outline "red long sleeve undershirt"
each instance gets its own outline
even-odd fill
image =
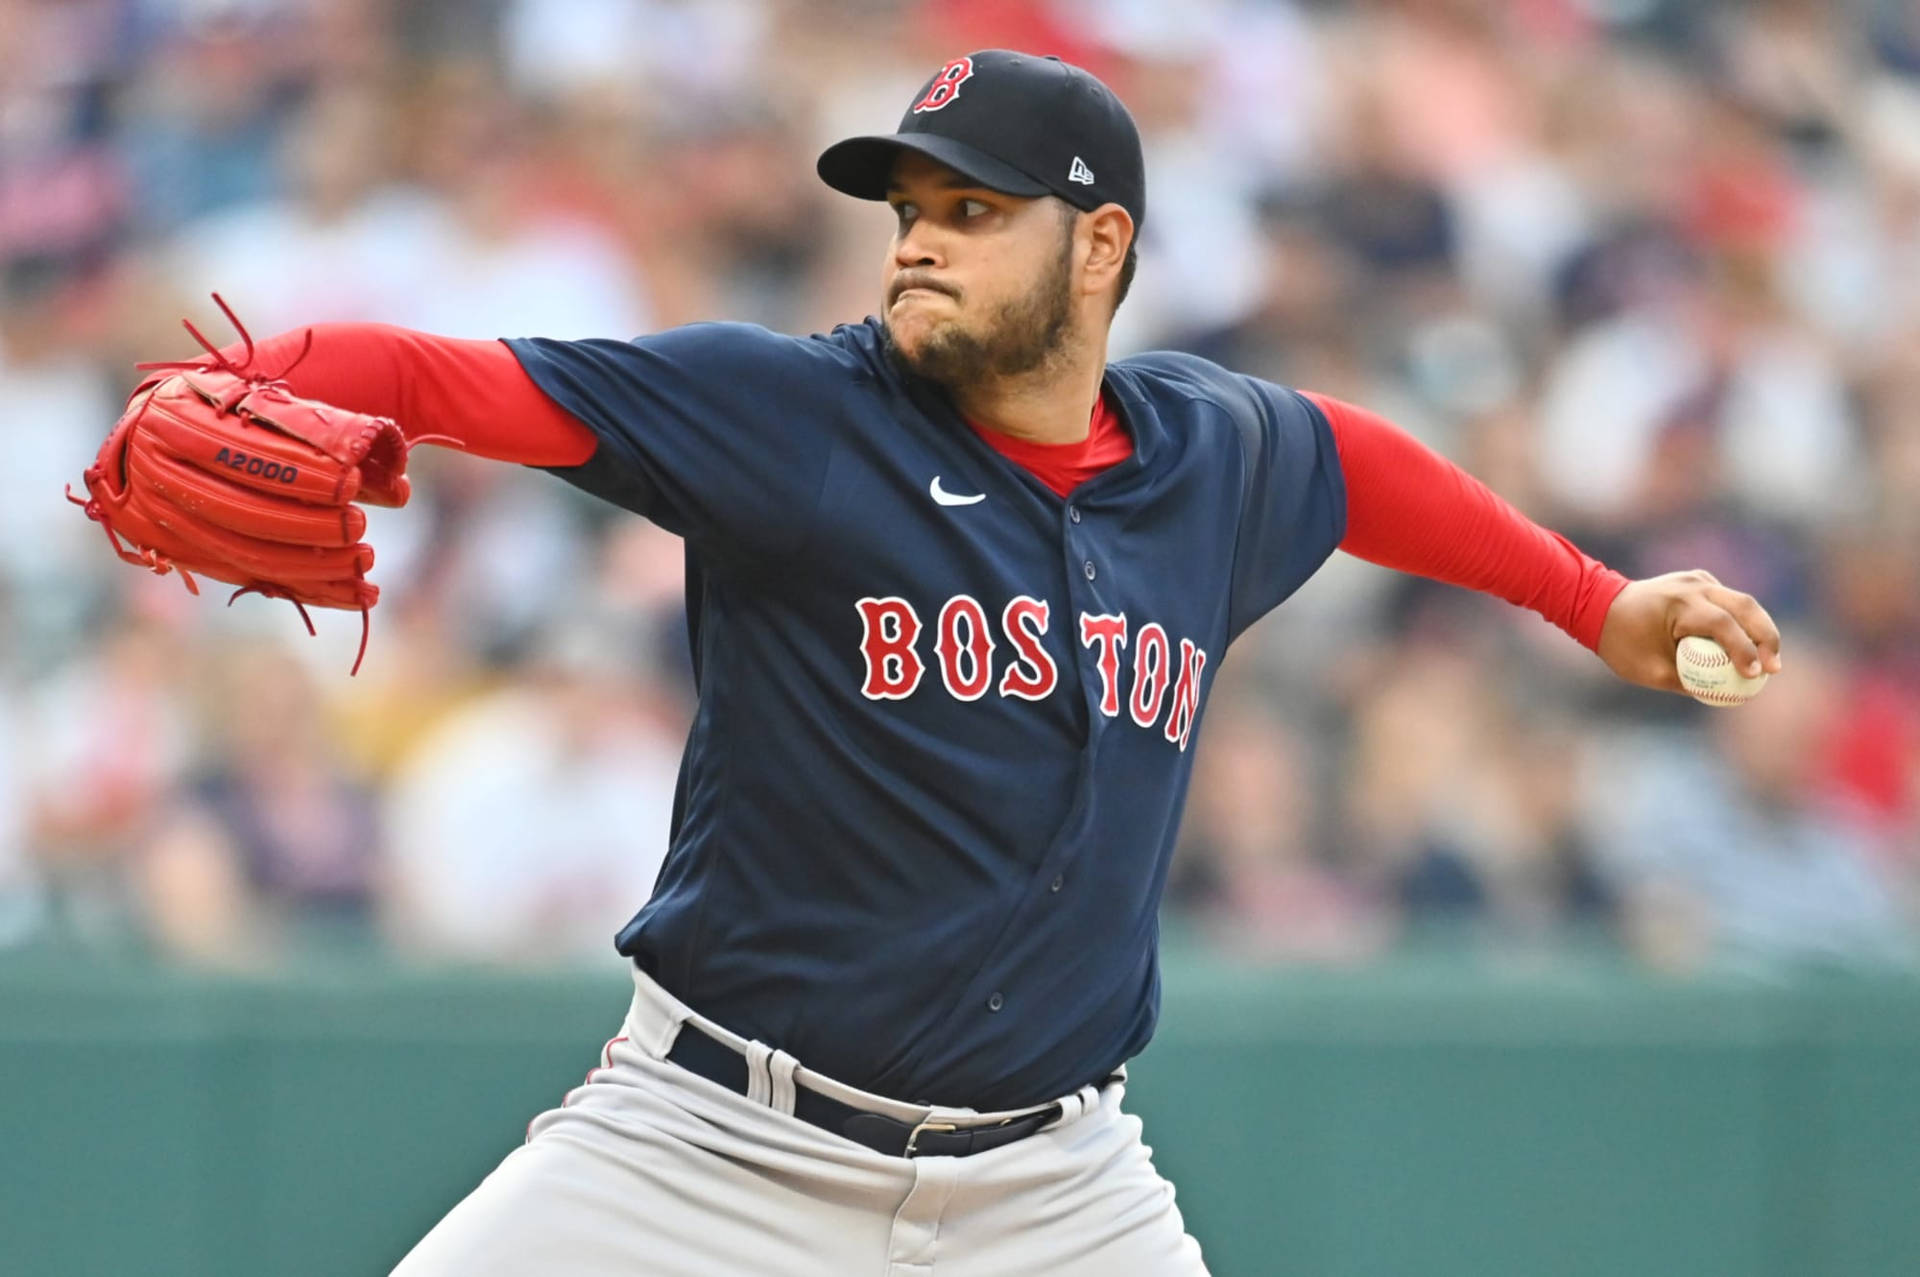
[[[256,343],[252,367],[284,378],[296,394],[350,410],[393,419],[410,440],[428,435],[476,455],[524,465],[562,467],[582,464],[593,455],[598,441],[589,428],[545,395],[525,372],[509,348],[500,341],[445,338],[389,325],[342,322],[292,330]],[[220,352],[236,365],[248,358],[243,345],[233,344]]]
[[[1608,609],[1629,580],[1583,553],[1564,537],[1531,521],[1481,482],[1375,413],[1326,396],[1305,392],[1331,423],[1345,479],[1348,519],[1342,550],[1375,564],[1487,593],[1538,613],[1596,652]]]
[[[1564,538],[1532,522],[1477,480],[1376,414],[1330,397],[1308,393],[1331,424],[1347,492],[1347,529],[1340,548],[1371,563],[1491,594],[1540,613],[1590,649],[1596,649],[1608,609],[1627,579],[1584,554]],[[384,324],[314,325],[311,348],[285,377],[296,393],[353,410],[393,418],[408,437],[434,436],[476,455],[524,465],[566,467],[586,462],[598,446],[592,431],[542,393],[502,342],[443,338]],[[1087,475],[1079,453],[999,449],[1064,494]],[[300,356],[308,330],[298,329],[256,344],[255,365],[273,374]],[[1113,430],[1094,430],[1088,443],[1108,465],[1129,453],[1114,446]],[[237,361],[243,353],[237,345],[223,352]]]

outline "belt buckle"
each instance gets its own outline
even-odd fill
[[[951,1133],[959,1129],[958,1124],[950,1122],[936,1122],[929,1119],[924,1119],[913,1127],[909,1134],[905,1149],[904,1156],[911,1158],[917,1155],[917,1142],[923,1131]]]

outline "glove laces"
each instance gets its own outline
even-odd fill
[[[213,366],[252,385],[261,386],[280,384],[310,353],[313,339],[311,327],[304,330],[302,349],[277,373],[269,374],[253,368],[257,350],[249,332],[217,291],[210,296],[239,335],[245,347],[246,358],[237,366],[187,319],[182,319],[182,326],[214,361]],[[186,371],[203,370],[208,366],[203,360],[151,361],[136,363],[135,368],[142,371]]]

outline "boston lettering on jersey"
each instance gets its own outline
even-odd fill
[[[599,438],[591,459],[553,472],[686,538],[688,624],[699,697],[683,760],[667,858],[652,897],[617,938],[617,946],[697,1010],[826,1074],[882,1094],[991,1110],[1046,1100],[1104,1076],[1147,1044],[1158,1012],[1157,912],[1213,673],[1231,640],[1305,581],[1342,539],[1347,501],[1333,434],[1322,411],[1299,394],[1181,354],[1132,357],[1109,365],[1104,391],[1133,441],[1133,453],[1061,496],[973,432],[939,391],[894,369],[872,320],[806,339],[739,324],[696,324],[628,342],[517,340],[507,343],[537,385]]]
[[[927,668],[917,648],[924,626],[913,604],[903,597],[863,598],[855,604],[863,621],[861,652],[865,665],[861,694],[872,700],[902,700],[917,692]],[[949,694],[961,701],[980,700],[992,683],[992,660],[996,645],[982,604],[961,594],[947,601],[938,612],[936,652],[941,680]],[[1036,701],[1050,695],[1059,683],[1057,666],[1040,641],[1048,631],[1051,608],[1047,601],[1024,595],[1010,601],[1000,615],[1000,632],[1015,655],[1004,665],[998,695]],[[1158,723],[1174,665],[1165,628],[1150,622],[1141,628],[1133,659],[1130,716],[1138,726],[1151,729]],[[1080,643],[1097,654],[1100,712],[1111,718],[1120,713],[1120,651],[1129,641],[1126,616],[1079,615]],[[1185,751],[1197,713],[1207,652],[1182,638],[1177,681],[1163,736]]]

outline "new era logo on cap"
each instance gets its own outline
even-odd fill
[[[1069,181],[1090,186],[1095,183],[1095,177],[1092,171],[1079,156],[1074,156],[1068,177]]]

